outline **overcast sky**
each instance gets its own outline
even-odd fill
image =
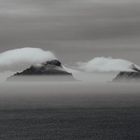
[[[33,47],[38,47],[51,50],[58,54],[63,61],[67,62],[92,59],[95,56],[106,56],[121,57],[139,63],[140,43],[140,4],[139,0],[0,0],[0,52],[10,49],[24,47],[28,46]]]

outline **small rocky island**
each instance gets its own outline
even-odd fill
[[[67,72],[63,67],[60,61],[56,60],[50,60],[52,61],[48,61],[44,63],[36,65],[34,65],[26,69],[21,72],[18,72],[16,73],[12,76],[7,79],[9,81],[43,81],[41,80],[46,81],[74,81],[75,79],[73,77],[72,73]]]
[[[118,74],[113,80],[113,82],[132,82],[139,81],[140,83],[140,69],[138,69],[133,63],[131,67],[132,70],[134,70],[129,72],[127,71],[123,71]]]

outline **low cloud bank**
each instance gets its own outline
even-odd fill
[[[131,68],[135,65],[138,68],[140,68],[140,67],[129,61],[122,59],[114,59],[110,57],[109,58],[103,57],[97,57],[85,63],[78,63],[80,69],[81,69],[87,72],[110,72],[125,71],[135,71]]]
[[[32,48],[28,47],[26,48],[16,49],[7,51],[2,53],[0,53],[0,72],[9,71],[18,71],[28,67],[29,66],[35,64],[41,63],[49,60],[56,59],[56,57],[52,52],[43,50],[39,48]]]

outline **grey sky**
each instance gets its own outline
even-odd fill
[[[84,56],[85,60],[93,57],[97,55],[108,55],[118,57],[123,57],[128,59],[128,55],[130,54],[130,60],[139,61],[136,59],[138,56],[133,57],[135,49],[138,54],[139,49],[140,29],[140,4],[139,0],[0,0],[0,52],[10,49],[29,46],[34,47],[38,47],[46,49],[52,50],[60,56],[63,55],[66,61],[73,61],[69,59],[72,53],[77,60],[83,58]],[[118,54],[115,53],[118,51]]]

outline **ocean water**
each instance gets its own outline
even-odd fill
[[[140,84],[136,83],[135,84],[129,83],[128,84],[124,83],[113,83],[109,82],[107,83],[81,82],[77,81],[77,82],[32,82],[21,83],[13,82],[1,83],[0,88],[0,140],[60,140],[64,139],[69,140],[134,140],[140,140],[140,135],[139,131],[140,129]]]

